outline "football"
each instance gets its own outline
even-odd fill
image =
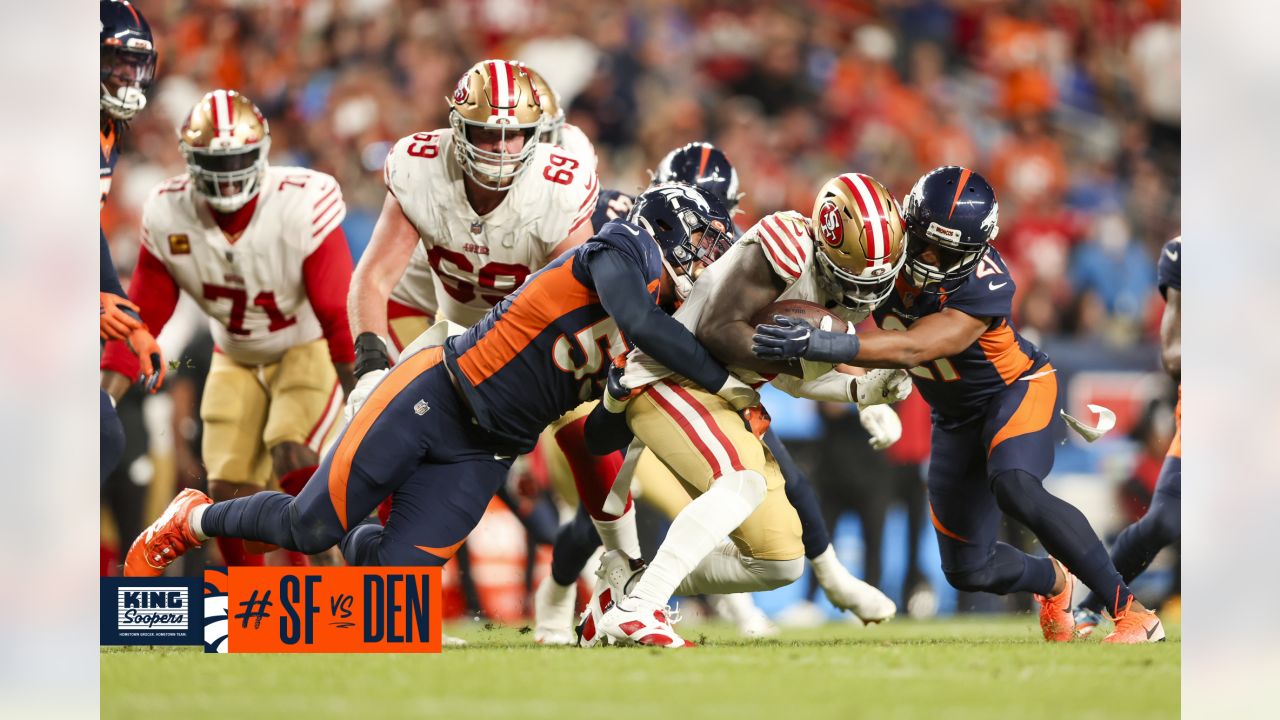
[[[753,325],[773,324],[775,315],[782,315],[805,320],[815,327],[821,327],[822,318],[831,318],[829,330],[842,333],[847,331],[848,326],[846,321],[819,305],[808,301],[791,299],[777,301],[766,306],[752,316],[751,321]]]

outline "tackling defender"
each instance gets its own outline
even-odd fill
[[[784,480],[787,498],[800,517],[805,553],[825,594],[835,607],[852,612],[865,623],[885,621],[896,613],[895,603],[876,588],[854,577],[838,560],[813,489],[776,434],[769,429],[762,438],[778,464]],[[576,579],[601,542],[593,526],[590,512],[581,505],[572,520],[560,529],[554,545],[551,572],[535,592],[535,641],[548,644],[567,644],[575,641],[571,620],[576,599]],[[706,142],[692,142],[668,152],[662,159],[653,175],[653,184],[679,182],[703,188],[721,200],[732,216],[741,198],[736,170],[722,151]],[[675,477],[653,462],[652,454],[647,452],[640,460],[635,475],[646,497],[655,498],[658,509],[672,519],[691,499]],[[711,596],[714,608],[734,621],[745,635],[768,633],[770,626],[746,594]],[[879,413],[895,414],[888,405],[870,407],[859,415],[880,448],[895,441],[892,419],[876,418]],[[630,209],[634,198],[618,191],[602,190],[592,222],[601,225]],[[594,637],[587,631],[581,641],[589,645]]]
[[[1070,603],[1076,575],[1101,596],[1117,625],[1105,642],[1132,643],[1164,640],[1165,633],[1157,616],[1136,601],[1085,517],[1074,507],[1049,493],[1042,484],[1054,461],[1051,426],[1059,403],[1057,380],[1048,357],[1016,332],[1010,319],[1014,282],[992,243],[998,232],[998,206],[994,191],[981,175],[962,167],[946,165],[922,176],[906,199],[904,217],[910,234],[906,275],[899,278],[894,293],[873,313],[882,331],[853,336],[833,333],[782,317],[757,329],[753,350],[763,358],[848,363],[865,367],[910,369],[933,412],[932,454],[927,478],[932,515],[947,580],[959,590],[999,593],[1033,592],[1041,604],[1040,625],[1047,641],[1066,642],[1075,636]],[[1001,511],[1020,521],[1035,533],[1053,558],[1034,557],[996,540]]]
[[[696,387],[641,351],[630,356],[617,388],[630,400],[617,416],[597,408],[588,424],[592,439],[607,445],[622,416],[635,437],[677,476],[694,499],[677,515],[652,563],[641,577],[620,553],[607,553],[602,560],[604,584],[594,597],[583,627],[584,639],[596,629],[617,640],[673,647],[690,645],[673,631],[665,605],[672,594],[744,592],[772,589],[793,582],[803,570],[801,524],[785,493],[778,461],[760,440],[768,419],[750,416],[746,427],[733,408]],[[755,385],[772,377],[781,389],[798,396],[869,406],[902,398],[911,386],[905,372],[877,372],[860,377],[844,374],[827,365],[763,361],[751,354],[752,316],[778,300],[802,300],[833,308],[850,323],[862,320],[889,291],[904,258],[902,226],[894,199],[882,185],[865,175],[846,174],[825,183],[818,198],[836,197],[842,212],[838,219],[787,212],[767,216],[745,233],[717,264],[704,271],[696,284],[686,273],[683,291],[689,296],[676,315],[741,380]],[[849,226],[839,242],[821,242],[823,221]],[[681,216],[663,219],[678,228]]]
[[[315,471],[323,445],[336,434],[343,394],[352,388],[352,344],[344,307],[353,264],[341,223],[347,210],[335,178],[306,168],[269,166],[270,127],[252,101],[234,91],[216,90],[205,95],[188,114],[178,133],[180,147],[189,171],[161,183],[152,192],[143,209],[142,245],[129,293],[149,327],[161,329],[173,314],[181,290],[192,297],[207,316],[216,343],[200,413],[204,428],[202,456],[208,469],[210,495],[219,501],[258,492],[274,480],[285,491],[296,495]],[[104,386],[115,398],[121,395],[136,372],[136,360],[115,342],[103,356]],[[245,549],[238,540],[219,541],[224,559],[231,565],[262,565],[262,548]]]
[[[200,492],[186,489],[130,548],[124,574],[157,576],[181,554],[212,536],[241,537],[315,554],[339,542],[347,562],[357,565],[442,565],[454,554],[480,517],[515,456],[529,451],[546,425],[583,402],[597,396],[613,360],[633,343],[742,408],[756,401],[756,393],[728,375],[686,329],[662,310],[671,306],[673,283],[661,259],[674,248],[660,244],[641,226],[614,221],[593,238],[537,272],[467,331],[404,358],[378,383],[298,497],[268,492],[213,504]],[[378,504],[393,492],[396,500],[386,527],[364,521]],[[680,238],[685,248],[701,242],[713,228],[699,227],[695,237]],[[714,261],[709,245],[699,260]],[[700,191],[688,188],[677,190],[682,196]]]
[[[1158,262],[1158,287],[1166,302],[1160,326],[1161,358],[1165,370],[1178,384],[1179,399],[1175,411],[1175,434],[1163,463],[1147,513],[1117,536],[1111,551],[1111,559],[1127,583],[1143,573],[1159,551],[1180,540],[1181,482],[1181,417],[1180,264],[1182,249],[1180,236],[1165,244]],[[1100,621],[1105,602],[1096,593],[1091,593],[1075,611],[1077,633],[1085,637],[1094,630]]]

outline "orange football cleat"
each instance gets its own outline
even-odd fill
[[[212,504],[211,499],[201,491],[186,488],[174,498],[164,512],[156,521],[134,540],[127,554],[124,567],[124,575],[132,577],[159,577],[168,565],[189,550],[201,544],[190,528],[189,517],[192,510],[198,506]]]
[[[1075,625],[1071,605],[1073,591],[1076,579],[1056,558],[1052,560],[1065,576],[1065,585],[1062,591],[1052,597],[1034,595],[1035,599],[1041,604],[1040,617],[1040,626],[1047,642],[1067,642],[1073,640]]]
[[[1117,612],[1114,621],[1114,631],[1103,639],[1103,643],[1124,644],[1135,644],[1164,641],[1166,636],[1161,622],[1154,612],[1143,607],[1133,608],[1134,598],[1130,596],[1124,607]]]

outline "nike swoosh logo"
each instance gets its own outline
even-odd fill
[[[1180,254],[1180,252],[1171,252],[1166,250],[1164,254],[1173,262],[1177,262]]]
[[[1159,629],[1160,625],[1157,621],[1157,623],[1153,624],[1150,628],[1146,629],[1146,637],[1149,641],[1152,637],[1158,628]]]
[[[624,224],[619,226],[634,236],[639,236],[639,232]]]
[[[504,461],[513,459],[514,456],[503,456],[494,454],[494,459],[498,461]]]
[[[993,283],[989,283],[989,290],[994,291],[999,289],[1003,287],[1008,284],[1006,280],[1006,282],[998,284],[998,285]]]

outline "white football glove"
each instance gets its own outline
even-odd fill
[[[906,370],[898,369],[872,369],[856,379],[856,398],[860,410],[872,405],[898,402],[909,396],[912,389],[912,382]]]
[[[349,424],[354,416],[367,399],[373,389],[384,376],[388,373],[389,369],[370,370],[361,376],[346,399],[343,411],[343,418],[344,424]]]
[[[868,406],[859,410],[859,420],[866,431],[870,434],[869,445],[876,450],[884,450],[899,440],[902,433],[902,425],[900,419],[896,413],[889,405],[880,404]]]
[[[746,408],[759,404],[760,398],[759,393],[752,387],[744,383],[733,375],[729,374],[726,381],[722,387],[716,391],[716,394],[727,401],[735,411],[739,412]]]

